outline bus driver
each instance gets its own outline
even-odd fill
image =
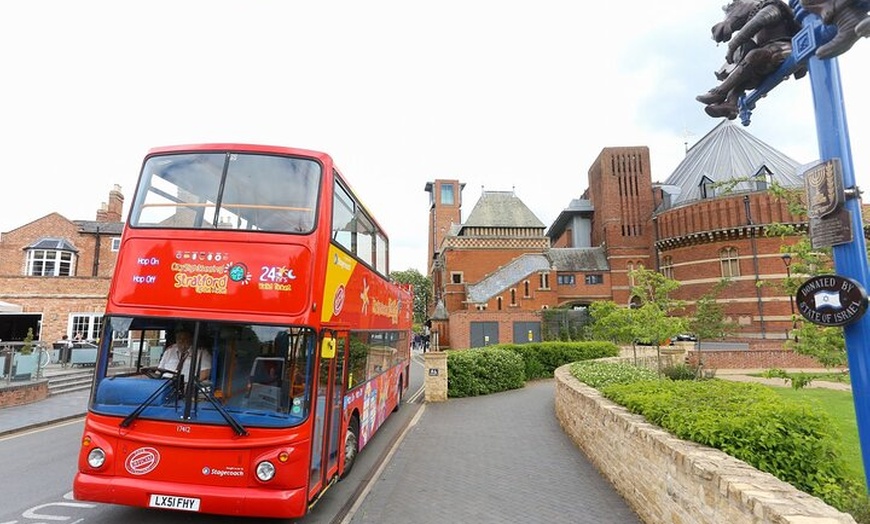
[[[163,377],[171,376],[173,372],[177,373],[180,372],[186,382],[189,365],[188,357],[193,344],[193,335],[188,329],[181,329],[176,334],[175,343],[167,347],[164,351],[158,364],[158,369],[167,370]],[[206,349],[201,347],[197,351],[197,357],[199,361],[200,370],[199,375],[200,380],[207,380],[210,374],[212,357],[210,352]]]

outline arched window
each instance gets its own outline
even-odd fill
[[[738,252],[735,247],[726,247],[719,251],[720,256],[721,276],[724,278],[739,277],[740,273]]]
[[[498,297],[497,298],[497,310],[501,311],[502,309],[503,302],[503,298],[500,296]]]
[[[516,289],[511,288],[513,289],[510,290],[511,304],[513,306],[517,305],[516,300]]]
[[[528,280],[524,281],[524,297],[529,299],[530,295],[530,285]]]
[[[635,271],[635,266],[634,262],[628,262],[627,265],[627,269],[628,281],[630,286],[634,286],[635,285],[635,281],[633,273],[634,269]]]

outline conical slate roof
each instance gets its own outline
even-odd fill
[[[503,227],[526,228],[544,228],[545,226],[532,212],[513,192],[505,191],[484,191],[467,219],[461,226],[466,227]]]
[[[780,185],[787,187],[799,186],[803,182],[798,168],[801,164],[773,148],[731,121],[724,120],[692,147],[664,184],[678,187],[679,191],[669,190],[672,206],[702,199],[701,185],[705,177],[712,183],[733,181],[739,179],[753,178],[764,166],[770,173],[770,177]],[[729,190],[733,192],[752,191],[758,187],[753,181],[740,181]]]

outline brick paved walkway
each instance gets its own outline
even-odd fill
[[[419,422],[411,429],[352,519],[353,524],[500,523],[539,523],[603,524],[640,523],[636,515],[565,434],[554,415],[554,381],[529,382],[523,389],[485,396],[428,404]]]

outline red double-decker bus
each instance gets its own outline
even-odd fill
[[[211,144],[154,148],[146,155],[122,240],[102,326],[94,380],[74,482],[74,497],[79,500],[219,514],[285,518],[303,516],[322,493],[352,468],[356,456],[400,402],[409,384],[412,290],[389,281],[388,237],[355,195],[327,154],[300,149],[236,144]]]

